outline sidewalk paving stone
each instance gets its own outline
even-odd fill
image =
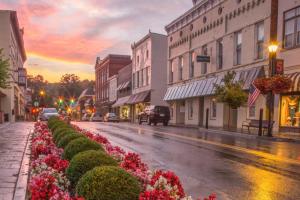
[[[5,200],[16,199],[20,200],[25,199],[27,183],[28,176],[29,162],[29,155],[25,155],[29,148],[28,143],[30,133],[33,128],[33,123],[19,123],[12,123],[8,124],[0,125],[0,200]],[[24,168],[26,168],[26,164],[28,165],[26,170],[24,172]],[[22,189],[22,195],[19,189],[21,187]],[[19,184],[22,179],[23,184]]]

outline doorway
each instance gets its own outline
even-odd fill
[[[198,125],[201,127],[203,127],[204,111],[204,97],[200,97],[199,100],[199,114],[198,118],[199,120]]]
[[[224,104],[223,124],[223,128],[229,130],[236,130],[237,128],[238,115],[238,111],[237,109],[233,109],[228,106],[229,105]]]

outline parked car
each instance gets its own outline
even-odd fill
[[[89,121],[89,120],[91,116],[92,115],[86,113],[83,115],[81,120],[84,121]]]
[[[104,117],[104,122],[119,122],[119,117],[114,113],[107,113]]]
[[[46,121],[51,117],[55,116],[59,116],[58,112],[56,108],[43,108],[39,114],[38,119],[42,121]]]
[[[142,122],[147,122],[148,125],[155,124],[153,125],[157,125],[157,123],[163,123],[164,126],[167,126],[169,122],[170,118],[170,112],[169,107],[165,106],[150,105],[145,108],[143,112],[139,113],[138,118],[139,125],[140,124],[144,123]]]
[[[90,121],[101,121],[99,122],[103,121],[103,116],[99,113],[93,113],[90,118]]]

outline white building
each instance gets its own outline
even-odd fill
[[[18,118],[23,118],[25,114],[25,98],[26,76],[26,72],[23,65],[26,60],[26,55],[24,47],[23,36],[23,29],[21,30],[19,26],[17,15],[16,11],[0,10],[0,22],[1,26],[0,31],[0,49],[2,47],[5,58],[9,59],[10,67],[10,77],[9,82],[11,87],[7,89],[0,89],[0,110],[2,115],[6,121],[14,122]],[[19,76],[22,75],[22,77]]]
[[[167,82],[165,77],[167,76],[167,36],[155,33],[149,32],[147,35],[136,43],[132,44],[132,94],[127,103],[133,106],[131,110],[133,119],[132,121],[137,121],[137,115],[148,105],[163,105],[167,104],[163,101],[163,97],[166,91]]]
[[[300,20],[296,14],[297,10],[291,16],[294,20],[290,26],[290,30],[286,31],[282,24],[284,20],[283,13],[300,5],[299,0],[288,0],[282,1],[271,0],[193,0],[193,7],[165,27],[168,34],[168,89],[164,98],[170,104],[172,118],[170,123],[197,126],[203,126],[206,122],[206,109],[209,109],[208,123],[209,127],[227,127],[229,122],[229,126],[233,128],[241,128],[242,122],[251,119],[259,119],[259,109],[263,108],[266,112],[266,98],[261,94],[253,107],[244,106],[237,109],[231,109],[222,103],[217,102],[214,95],[214,84],[219,84],[226,72],[234,70],[237,74],[235,80],[241,80],[245,83],[244,88],[247,93],[253,80],[260,76],[268,75],[269,61],[268,46],[273,37],[281,44],[285,43],[287,38],[295,43],[288,49],[281,45],[279,56],[285,59],[285,73],[298,72],[300,62],[296,55],[300,55],[296,41],[299,36],[300,25],[296,24],[296,18]],[[275,129],[278,130],[282,125],[279,121],[279,94],[275,99]],[[209,56],[211,62],[197,62],[197,56]],[[293,39],[288,38],[291,32]],[[231,117],[228,121],[229,112]],[[278,23],[278,31],[276,28]],[[286,36],[282,36],[284,32]]]

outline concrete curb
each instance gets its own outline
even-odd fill
[[[30,131],[30,133],[28,136],[25,149],[24,151],[20,169],[18,175],[17,181],[14,192],[13,199],[14,200],[25,200],[27,195],[27,187],[29,175],[30,160],[31,150],[30,152],[31,141],[32,131]]]

